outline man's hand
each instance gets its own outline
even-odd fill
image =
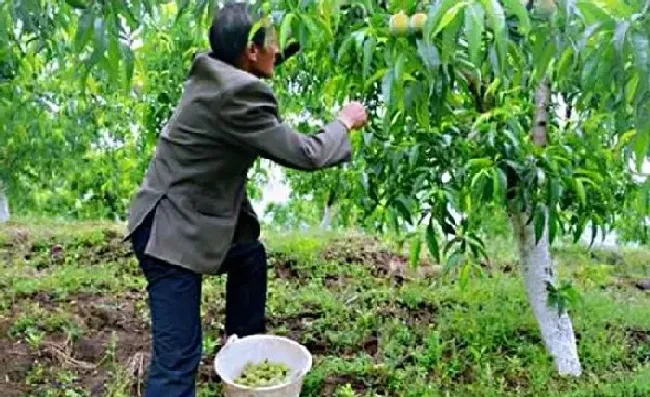
[[[367,122],[367,114],[364,105],[358,102],[352,102],[345,106],[340,113],[338,119],[350,130],[357,129],[363,127]]]

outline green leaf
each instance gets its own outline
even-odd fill
[[[453,235],[457,232],[456,231],[453,225],[446,220],[442,220],[444,221],[440,222],[441,228],[444,234]]]
[[[646,159],[650,145],[650,68],[649,43],[648,38],[637,33],[632,36],[632,44],[634,48],[635,64],[639,81],[635,95],[635,111],[636,133],[632,143],[635,156],[635,160],[637,172],[641,172],[643,168],[643,164]]]
[[[426,240],[429,252],[437,263],[440,263],[441,261],[440,245],[439,245],[437,236],[433,226],[434,221],[432,216],[426,230]]]
[[[470,263],[466,263],[461,269],[459,276],[459,285],[462,290],[466,289],[469,283],[470,273],[472,267]]]
[[[555,40],[547,40],[544,48],[541,54],[535,54],[535,70],[533,80],[536,84],[543,79],[544,79],[550,63],[556,53],[557,49],[557,44]]]
[[[110,67],[110,73],[113,78],[117,79],[119,72],[119,64],[121,57],[119,42],[117,37],[111,37],[109,41],[107,56],[108,63]]]
[[[175,19],[175,23],[177,23],[187,10],[190,4],[190,0],[177,0],[178,5],[178,9],[177,14]]]
[[[87,63],[88,69],[92,68],[96,64],[98,63],[103,56],[106,50],[107,46],[107,40],[104,22],[104,18],[98,17],[94,21],[94,49],[90,59],[89,59]]]
[[[432,69],[438,68],[441,64],[440,55],[438,50],[436,46],[432,44],[428,44],[422,40],[417,40],[417,46],[418,54],[426,66]]]
[[[456,0],[444,0],[440,1],[432,2],[433,4],[429,7],[428,20],[425,28],[427,33],[426,37],[431,38],[433,37],[432,33],[438,26],[442,18],[448,10],[459,2]]]
[[[416,267],[420,264],[421,244],[421,238],[419,233],[416,233],[411,240],[410,249],[409,264],[410,262],[411,267]]]
[[[74,44],[76,52],[80,52],[88,42],[91,37],[92,33],[92,26],[94,19],[92,8],[89,8],[84,11],[79,20]]]
[[[494,163],[493,159],[489,157],[483,157],[479,158],[473,158],[467,161],[466,164],[466,168],[469,169],[475,168],[482,169],[491,167],[495,164]]]
[[[583,16],[584,16],[587,23],[589,25],[596,22],[608,22],[613,20],[613,16],[596,2],[592,0],[580,0],[577,5]]]
[[[482,173],[484,173],[484,179],[482,197],[485,202],[495,201],[494,180],[494,179],[490,177],[487,170],[483,170]]]
[[[636,32],[632,37],[632,44],[634,48],[635,64],[639,80],[639,84],[636,96],[640,99],[639,102],[641,102],[650,88],[650,43],[648,37]]]
[[[450,255],[445,266],[445,268],[447,271],[452,268],[456,266],[463,261],[464,257],[465,256],[461,253],[463,252],[456,251]]]
[[[370,71],[373,59],[373,55],[376,47],[377,41],[375,37],[371,36],[365,41],[364,45],[363,68],[363,77],[365,81]]]
[[[401,231],[398,218],[396,211],[391,208],[390,208],[386,211],[386,215],[388,222],[388,223],[392,228],[393,232],[397,235],[399,235]]]
[[[400,212],[402,216],[408,223],[412,223],[411,212],[410,214],[409,206],[405,198],[401,197],[400,197],[395,200],[395,205],[396,209]]]
[[[584,215],[580,215],[576,224],[576,228],[573,235],[574,239],[573,240],[574,244],[578,242],[584,231],[586,224],[586,219]]]
[[[74,8],[80,9],[84,9],[88,6],[87,5],[84,1],[80,0],[66,0],[66,3],[73,7]]]
[[[472,250],[476,256],[481,256],[487,260],[488,258],[487,252],[485,250],[485,244],[473,233],[471,232],[465,235],[465,239],[469,244],[471,246]]]
[[[382,80],[382,95],[386,104],[388,104],[389,108],[393,101],[392,94],[392,88],[394,81],[394,70],[389,70],[384,76]]]
[[[459,18],[455,18],[452,22],[443,32],[442,39],[442,52],[441,50],[442,62],[445,64],[449,64],[453,59],[457,51],[459,45],[458,36],[460,31],[463,26],[463,19]]]
[[[440,33],[444,29],[454,20],[459,12],[465,7],[469,5],[470,2],[464,1],[459,3],[458,3],[445,12],[440,21],[433,34],[434,37]]]
[[[362,52],[364,43],[365,42],[368,29],[361,29],[351,33],[350,36],[354,38],[356,44],[356,48],[357,54]]]
[[[127,45],[123,45],[122,47],[124,62],[126,77],[126,84],[129,85],[131,84],[133,78],[135,65],[135,56],[131,48]]]
[[[485,170],[482,170],[478,172],[472,177],[470,184],[470,189],[477,192],[483,192],[484,190],[484,186],[487,182],[485,178],[486,174]]]
[[[416,146],[412,146],[410,151],[409,152],[409,166],[414,169],[416,168],[419,162],[420,156],[420,146],[418,145],[414,145]]]
[[[586,196],[583,181],[581,178],[577,178],[576,180],[575,178],[575,183],[576,193],[582,206],[586,206]]]
[[[205,9],[208,4],[208,0],[199,0],[194,8],[194,10],[193,14],[194,18],[199,19],[203,16]]]
[[[468,41],[470,60],[475,66],[480,66],[481,62],[481,54],[482,38],[485,27],[484,23],[485,13],[480,3],[474,3],[465,10],[465,31]]]
[[[292,30],[292,22],[296,17],[296,15],[292,13],[288,13],[283,19],[280,30],[280,35],[279,42],[281,51],[284,51],[288,40]]]
[[[404,53],[400,53],[395,63],[394,69],[395,77],[395,81],[397,82],[401,82],[404,72],[404,70],[406,62],[406,57]]]
[[[354,38],[351,36],[345,39],[342,43],[339,49],[337,57],[337,61],[338,63],[342,63],[344,55],[347,53],[354,43]]]
[[[520,33],[527,34],[530,30],[530,20],[528,11],[524,5],[521,0],[502,0],[507,10],[518,18],[519,22]]]
[[[552,244],[556,237],[558,233],[558,231],[559,221],[557,212],[553,209],[552,208],[549,212],[549,220],[548,224],[549,232],[549,244]]]
[[[416,102],[416,114],[417,120],[421,127],[427,128],[430,124],[430,117],[428,93],[424,89],[421,93],[421,99]]]
[[[634,149],[636,166],[637,172],[641,172],[643,168],[643,164],[646,159],[647,154],[650,146],[650,128],[642,131],[637,131],[634,141]],[[646,115],[650,116],[650,111],[646,110]],[[649,121],[644,120],[645,124]],[[647,104],[646,107],[650,105],[650,104]]]
[[[577,52],[581,52],[586,48],[587,44],[592,36],[602,25],[599,23],[592,25],[585,29],[582,38],[579,43],[578,45]]]
[[[251,28],[249,32],[248,38],[248,42],[251,42],[258,31],[267,27],[270,22],[270,17],[268,16],[264,16],[255,22]]]
[[[592,219],[591,227],[592,231],[592,235],[591,240],[589,245],[590,249],[593,245],[595,241],[598,231],[598,225],[595,220],[596,217],[593,218],[595,219]]]
[[[318,36],[320,28],[318,27],[311,16],[304,14],[300,16],[303,24],[308,30],[311,36],[314,37]]]
[[[551,178],[548,184],[548,205],[553,206],[559,201],[561,193],[561,183],[559,178]]]
[[[505,173],[498,167],[492,168],[493,190],[493,199],[495,203],[499,203],[503,202],[506,198],[507,182],[507,177]]]
[[[538,244],[542,236],[547,225],[547,209],[545,205],[541,203],[539,203],[536,208],[534,219],[535,235],[536,240],[536,244]]]
[[[626,20],[617,22],[615,31],[614,36],[614,41],[615,47],[620,57],[624,55],[623,51],[625,40],[630,24],[630,22]]]
[[[556,72],[558,79],[571,79],[573,70],[574,51],[573,47],[567,47],[561,55],[557,65]]]
[[[507,29],[504,11],[498,0],[482,0],[483,3],[491,23],[494,35],[495,46],[499,61],[500,69],[500,73],[504,73],[504,68],[507,52]]]

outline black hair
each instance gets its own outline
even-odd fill
[[[225,5],[215,13],[212,24],[209,31],[209,40],[212,51],[211,55],[215,58],[232,65],[236,63],[244,52],[248,43],[249,35],[250,31],[255,24],[250,6],[246,3],[230,3]],[[255,45],[263,48],[266,37],[266,33],[265,29],[258,29],[255,33],[252,40]]]

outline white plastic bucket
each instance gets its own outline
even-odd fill
[[[221,378],[225,397],[299,397],[306,374],[311,370],[313,358],[307,349],[298,343],[287,338],[271,335],[252,335],[240,339],[235,336],[231,336],[223,347],[217,354],[214,360],[214,368],[217,375]],[[290,369],[288,383],[271,387],[259,388],[254,388],[233,384],[234,380],[242,371],[247,363],[251,362],[256,364],[268,359],[270,362],[286,364]]]

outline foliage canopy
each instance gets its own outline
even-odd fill
[[[480,256],[484,247],[477,233],[482,211],[509,206],[528,213],[540,232],[547,223],[552,240],[563,233],[579,238],[587,226],[604,229],[614,223],[624,207],[645,216],[648,189],[632,180],[646,157],[650,143],[650,29],[647,1],[575,0],[524,2],[519,0],[415,1],[282,0],[258,3],[276,22],[282,47],[297,39],[303,48],[300,54],[280,68],[273,84],[286,113],[304,117],[300,127],[306,131],[311,119],[330,118],[336,107],[350,99],[362,100],[370,110],[372,123],[355,138],[355,161],[344,169],[309,174],[288,172],[297,198],[308,192],[323,203],[334,193],[345,214],[373,229],[402,231],[424,223],[427,231],[421,240],[435,256],[457,262],[467,253]],[[81,217],[121,217],[147,164],[158,133],[176,104],[193,54],[207,48],[205,35],[216,0],[162,2],[151,0],[96,2],[77,0],[50,2],[9,0],[0,4],[0,115],[4,122],[0,131],[0,179],[19,209],[39,209]],[[535,95],[543,84],[550,89],[547,144],[540,148],[530,136],[535,123]],[[422,31],[410,28],[401,34],[391,34],[390,18],[398,12],[428,15]],[[265,177],[260,167],[253,177]],[[414,246],[421,247],[417,233]]]

